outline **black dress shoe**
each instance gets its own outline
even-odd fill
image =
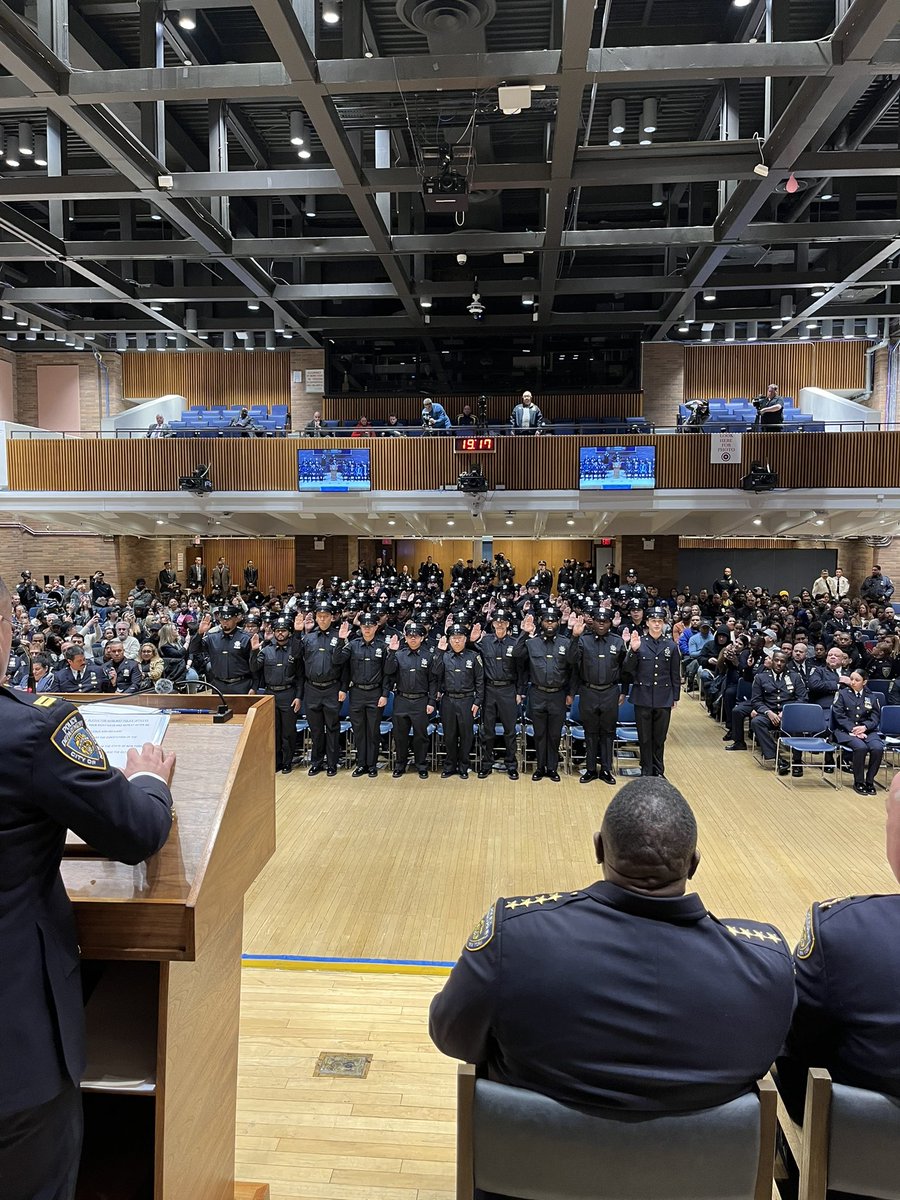
[[[281,768],[281,773],[286,775],[291,773],[292,767],[289,765]]]
[[[547,772],[545,776],[553,782],[557,783],[561,782],[559,773],[554,771],[552,772]]]
[[[869,793],[867,788],[864,783],[854,783],[854,790],[857,794],[864,795],[868,795]]]
[[[746,743],[736,743],[731,746],[726,747],[726,751],[746,751],[747,747]]]
[[[617,781],[611,771],[604,769],[599,772],[600,779],[604,782],[611,785],[615,785]]]
[[[368,778],[377,778],[378,774],[377,768],[373,767],[368,770]]]
[[[333,767],[329,767],[326,771],[327,777],[335,777],[337,773],[337,768]]]
[[[873,783],[866,783],[867,795],[877,795],[877,789]]]
[[[467,780],[469,777],[469,771],[466,769],[461,769],[458,773],[460,779]]]
[[[311,766],[308,772],[308,777],[312,778],[316,776],[322,772],[323,768],[321,764]]]
[[[477,775],[478,779],[482,780],[487,778],[491,776],[492,772],[492,768],[478,770]]]
[[[365,767],[359,766],[351,773],[351,778],[359,778],[367,774],[367,770]]]
[[[586,784],[595,781],[599,778],[597,772],[589,771],[585,771],[580,777],[579,782],[582,784]]]
[[[392,772],[392,778],[398,778],[402,777],[405,773],[405,768],[395,768]]]
[[[427,780],[429,777],[429,773],[427,769],[421,769],[418,773],[418,777],[422,780]]]
[[[793,765],[791,769],[791,773],[792,777],[802,777],[804,773],[804,768],[800,765]]]
[[[779,776],[787,776],[790,772],[790,768],[786,765],[779,765],[777,768],[777,772]]]
[[[440,774],[441,779],[447,779],[457,774],[456,770],[444,769]]]
[[[834,765],[825,765],[824,769],[824,773],[829,775],[833,775],[835,773],[835,769]]]
[[[726,742],[734,740],[734,736],[728,731],[723,735],[722,740]]]
[[[538,769],[532,775],[532,781],[537,782],[543,779],[545,774],[544,770]]]
[[[519,779],[519,774],[518,770],[514,769],[509,769],[507,773],[510,780],[515,781]]]

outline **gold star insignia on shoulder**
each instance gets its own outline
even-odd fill
[[[818,906],[820,911],[825,911],[836,905],[848,900],[855,898],[852,894],[851,896],[836,897],[820,902]]]
[[[558,901],[562,898],[562,894],[558,892],[551,893],[553,894],[548,894],[545,898],[545,900],[554,902]]]
[[[778,935],[772,932],[762,934],[763,940],[771,941],[776,944],[782,944],[782,939]]]
[[[517,899],[506,904],[506,910],[514,910],[520,907],[525,907],[525,901]]]

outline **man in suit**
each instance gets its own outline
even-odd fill
[[[0,973],[0,1192],[5,1200],[72,1200],[81,1145],[81,1104],[79,1086],[85,1065],[84,1015],[74,914],[59,872],[68,827],[107,857],[136,864],[160,850],[172,826],[170,782],[176,758],[151,745],[129,751],[124,772],[111,768],[74,706],[54,695],[32,696],[0,687],[0,751],[5,766],[0,781],[0,880],[0,961],[9,966]],[[10,594],[0,579],[0,662],[8,658],[12,634]]]
[[[230,567],[226,563],[224,557],[220,557],[212,572],[212,586],[213,592],[217,593],[224,598],[228,597],[231,587],[231,574]]]
[[[207,570],[202,560],[202,557],[198,555],[189,569],[187,579],[187,586],[190,591],[198,591],[205,594],[207,575]]]

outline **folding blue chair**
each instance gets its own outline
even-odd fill
[[[638,743],[638,736],[634,706],[627,697],[618,707],[617,723],[613,746],[614,766],[614,773],[624,775],[636,775],[640,773],[639,768],[633,764],[636,757],[634,749]],[[620,758],[625,759],[624,749],[627,754],[628,767],[620,767],[619,762]]]
[[[568,773],[575,774],[574,761],[575,743],[580,743],[582,748],[585,749],[585,731],[581,720],[580,707],[580,695],[575,695],[571,708],[567,716],[566,731],[566,743],[567,751],[566,760]]]
[[[379,726],[380,738],[384,746],[384,739],[387,738],[386,747],[388,764],[393,766],[393,740],[392,736],[393,728],[393,716],[395,695],[392,690],[387,696],[386,704],[381,711],[381,718]]]
[[[828,718],[819,704],[793,702],[783,705],[775,756],[776,768],[782,767],[782,751],[788,752],[787,766],[791,768],[794,752],[800,753],[802,765],[805,756],[819,757],[822,780],[837,788],[842,786],[841,771],[835,771],[830,779],[825,773],[826,756],[835,756],[835,744],[825,735],[828,727]],[[790,769],[787,775],[782,776],[779,771],[779,778],[790,781],[788,786],[793,786],[793,773]]]
[[[885,739],[885,750],[883,765],[886,775],[886,787],[887,785],[887,774],[890,769],[897,770],[900,766],[900,705],[887,705],[882,708],[879,728]]]
[[[877,693],[886,698],[890,691],[892,684],[892,680],[878,679],[869,679],[867,685],[870,692]]]

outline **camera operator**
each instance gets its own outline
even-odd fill
[[[683,423],[683,427],[693,432],[700,432],[711,414],[708,401],[704,399],[696,399],[685,402],[685,407],[689,409],[689,414]]]
[[[783,424],[783,416],[784,404],[782,399],[778,394],[778,384],[769,384],[765,394],[755,397],[751,402],[757,411],[756,429],[766,431],[781,431]]]
[[[421,418],[423,427],[427,433],[440,433],[450,429],[451,425],[450,419],[444,408],[430,398],[426,398],[423,402]]]

